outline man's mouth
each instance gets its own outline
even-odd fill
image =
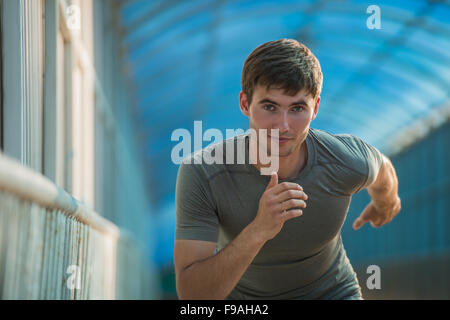
[[[293,139],[291,138],[283,137],[279,137],[278,139],[274,137],[270,136],[268,136],[272,139],[279,142],[280,144],[283,143],[287,142],[288,141]]]

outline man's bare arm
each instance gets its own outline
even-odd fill
[[[265,191],[260,200],[257,214],[254,220],[234,239],[214,256],[215,242],[184,240],[176,240],[174,254],[177,288],[179,299],[225,299],[231,292],[266,241],[270,240],[280,232],[285,221],[302,215],[301,208],[305,208],[307,197],[303,190],[298,184],[286,182],[278,184],[278,176],[274,173]]]
[[[359,217],[355,221],[352,227],[356,230],[362,227],[366,222],[370,222],[373,227],[379,227],[392,221],[393,218],[398,214],[401,209],[401,201],[398,195],[398,180],[395,169],[391,162],[387,157],[383,155],[383,165],[381,169],[378,173],[375,181],[366,188],[372,200],[366,207]]]
[[[230,293],[236,285],[251,262],[264,244],[263,238],[259,239],[251,230],[251,224],[232,241],[215,255],[213,255],[216,244],[212,242],[189,240],[175,240],[175,261],[177,291],[180,299],[225,299]],[[203,257],[200,256],[194,257],[193,252],[203,251],[205,253]],[[189,263],[188,261],[196,258],[200,260]]]

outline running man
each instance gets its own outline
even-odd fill
[[[266,145],[261,143],[261,136],[245,133],[198,151],[187,157],[179,167],[176,189],[176,223],[174,256],[177,290],[180,299],[362,299],[361,290],[355,273],[346,255],[340,232],[348,211],[352,195],[366,188],[372,200],[353,224],[355,231],[368,222],[375,228],[390,222],[400,211],[401,203],[398,193],[398,182],[395,170],[390,160],[375,148],[356,136],[345,134],[332,134],[309,126],[318,114],[323,78],[319,61],[307,47],[295,40],[283,39],[260,45],[245,60],[242,75],[242,91],[239,96],[240,109],[249,119],[249,129],[258,132],[267,128]],[[230,145],[239,150],[239,145],[245,146],[245,162],[205,164],[200,159]],[[256,138],[258,147],[265,145],[270,156],[278,156],[278,170],[270,175],[261,175],[261,169],[267,166],[248,150]],[[273,141],[278,144],[278,152],[271,153]]]

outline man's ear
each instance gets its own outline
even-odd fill
[[[239,95],[239,100],[241,112],[246,116],[249,117],[249,108],[247,96],[242,90]]]
[[[316,117],[318,113],[320,100],[320,95],[317,99],[316,103],[315,104],[313,116],[311,120],[314,120]]]

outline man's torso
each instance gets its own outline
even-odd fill
[[[279,181],[291,181],[300,184],[308,196],[307,204],[302,216],[287,221],[277,236],[265,243],[229,297],[237,299],[258,298],[288,299],[293,298],[319,298],[347,283],[358,284],[341,242],[340,231],[348,211],[352,195],[362,187],[367,179],[366,159],[358,152],[358,148],[352,148],[353,141],[348,137],[340,138],[320,130],[310,129],[306,142],[308,153],[307,163],[301,172],[293,179]],[[241,232],[256,216],[260,199],[271,177],[263,176],[248,160],[249,134],[244,134],[204,149],[194,157],[228,145],[238,150],[243,143],[246,152],[244,164],[232,163],[217,164],[199,165],[198,169],[207,182],[205,195],[214,205],[219,227],[217,249],[221,250]]]

